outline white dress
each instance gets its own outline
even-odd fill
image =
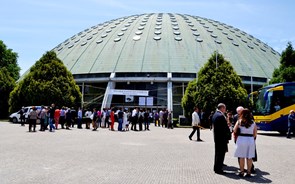
[[[253,136],[251,137],[245,136],[239,135],[241,136],[238,136],[236,144],[236,149],[234,155],[235,157],[244,158],[254,158],[255,156],[255,141]],[[250,127],[247,128],[242,126],[238,126],[240,127],[240,133],[243,134],[251,134],[253,135],[255,124],[254,122]]]

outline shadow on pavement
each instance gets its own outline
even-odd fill
[[[224,170],[228,173],[224,175],[225,177],[230,178],[236,180],[244,180],[255,183],[272,183],[272,180],[269,179],[264,176],[271,175],[268,172],[262,171],[261,170],[257,168],[255,169],[256,173],[251,175],[253,176],[251,177],[242,177],[238,176],[238,172],[237,174],[238,169],[237,167],[230,166],[224,167]]]
[[[258,135],[266,136],[279,137],[285,137],[287,136],[278,132],[260,132],[259,130]]]

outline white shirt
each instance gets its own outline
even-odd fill
[[[192,115],[192,126],[198,126],[200,123],[200,119],[198,114],[195,110]]]
[[[89,117],[93,114],[92,113],[91,111],[86,111],[85,115],[87,118],[91,118]]]
[[[135,117],[137,113],[137,110],[135,108],[132,112],[132,117]]]

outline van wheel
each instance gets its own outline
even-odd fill
[[[18,123],[18,121],[16,117],[15,116],[12,120],[13,123]]]

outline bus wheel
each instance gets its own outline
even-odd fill
[[[286,136],[286,132],[284,131],[279,131],[280,135],[284,136],[285,134]]]

